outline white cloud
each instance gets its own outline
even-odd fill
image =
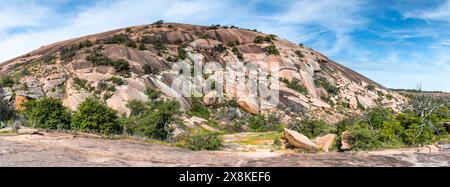
[[[442,21],[446,21],[450,22],[450,0],[446,0],[446,1],[436,8],[427,9],[423,10],[413,10],[407,11],[403,14],[405,18],[413,18],[427,20]]]
[[[0,22],[6,26],[0,27],[0,36],[5,36],[0,38],[0,63],[45,45],[62,40],[128,26],[150,23],[159,19],[181,22],[189,21],[191,23],[204,23],[228,14],[233,8],[230,3],[207,1],[209,0],[191,0],[187,1],[181,0],[143,0],[138,3],[135,1],[100,1],[93,6],[81,11],[73,17],[69,17],[63,24],[58,26],[46,25],[48,28],[39,30],[29,29],[23,32],[9,34],[1,33],[7,29],[24,26],[35,26],[44,22],[50,22],[50,20],[41,20],[42,17],[49,17],[50,12],[48,7],[28,7],[21,4],[16,6],[0,9]],[[3,14],[3,10],[9,11]],[[28,11],[22,12],[23,8]],[[55,18],[61,15],[54,15]],[[233,13],[229,15],[233,18]]]

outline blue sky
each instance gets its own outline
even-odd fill
[[[280,0],[276,1],[262,0],[232,0],[226,1],[198,0],[34,0],[0,0],[0,63],[45,45],[62,40],[85,35],[133,25],[148,24],[160,19],[170,22],[178,22],[207,25],[215,24],[230,25],[259,30],[268,33],[272,33],[297,43],[303,43],[310,47],[388,87],[395,88],[415,88],[419,82],[425,90],[450,91],[450,0],[294,0]]]

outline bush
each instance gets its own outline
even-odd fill
[[[131,111],[131,116],[139,116],[141,115],[149,108],[147,104],[141,101],[137,100],[133,100],[128,102],[127,106]]]
[[[322,87],[323,88],[330,94],[335,95],[339,95],[339,91],[340,92],[338,88],[331,84],[326,78],[322,77],[319,78],[314,81],[316,86],[318,87]]]
[[[99,53],[92,53],[86,57],[86,60],[91,62],[96,65],[110,66],[114,67],[114,68],[117,72],[122,73],[128,75],[130,70],[130,69],[129,65],[127,61],[121,59],[116,61],[112,60],[105,56]]]
[[[251,130],[257,132],[277,131],[278,131],[282,129],[281,125],[278,119],[275,115],[271,115],[267,116],[267,117],[261,114],[258,115],[254,116],[253,116],[249,119],[248,123]]]
[[[184,60],[186,59],[187,55],[187,53],[185,49],[181,47],[179,47],[178,50],[178,58]]]
[[[61,101],[56,99],[50,98],[43,98],[35,101],[31,101],[24,103],[25,110],[23,111],[28,121],[28,123],[31,127],[36,128],[58,130],[65,130],[70,129],[71,116],[69,110],[65,107],[63,105]]]
[[[217,53],[223,53],[227,51],[227,49],[223,44],[219,44],[213,48],[213,52],[214,51]]]
[[[369,85],[368,86],[367,84],[366,89],[370,91],[375,91],[376,87],[375,85],[371,84]]]
[[[115,111],[108,107],[103,103],[97,100],[92,98],[88,98],[83,102],[80,105],[77,112],[73,115],[71,124],[72,128],[84,132],[92,132],[107,135],[118,134],[122,133],[122,128],[119,122],[118,117]]]
[[[15,83],[14,79],[10,76],[3,76],[1,77],[0,78],[0,87],[13,87]]]
[[[161,140],[166,140],[172,129],[168,126],[175,120],[175,116],[180,113],[180,106],[178,102],[174,101],[156,101],[156,102],[144,104],[130,103],[133,107],[133,115],[127,120],[125,120],[124,126],[129,134],[142,136],[144,137]],[[145,109],[140,107],[145,106]]]
[[[276,46],[275,45],[272,45],[265,47],[264,50],[268,55],[280,55],[280,53]]]
[[[219,150],[223,148],[223,141],[217,134],[205,133],[200,133],[200,134],[190,137],[188,141],[186,146],[190,149],[195,151],[206,150]]]
[[[75,46],[72,46],[68,48],[65,47],[61,48],[60,53],[60,57],[61,61],[67,61],[72,59],[76,54],[76,50],[77,50]]]
[[[290,127],[291,129],[297,131],[311,139],[319,136],[323,136],[330,133],[334,133],[336,132],[336,128],[322,120],[315,120],[305,119],[307,120],[298,121],[293,123]]]
[[[107,80],[107,81],[111,82],[117,85],[124,85],[125,84],[124,80],[118,77],[112,77]]]
[[[141,50],[147,50],[147,48],[144,43],[140,43],[138,49]]]
[[[167,50],[166,46],[164,44],[161,40],[157,40],[153,42],[153,45],[156,50],[161,51]]]
[[[87,91],[88,87],[88,81],[83,79],[81,79],[77,77],[75,77],[74,80],[75,85],[79,88],[86,89]]]
[[[271,42],[272,42],[274,39],[275,41],[277,36],[272,34],[266,36],[265,37],[261,36],[259,36],[255,37],[254,42],[255,43]]]
[[[109,38],[104,41],[105,44],[122,44],[133,43],[131,39],[127,36],[129,35],[123,34],[119,34],[115,35],[113,37]]]
[[[368,124],[364,123],[353,126],[355,127],[350,130],[351,135],[349,140],[352,150],[358,150],[356,151],[363,150],[372,150],[380,148],[382,146],[382,142],[379,139],[379,135],[378,131],[374,130],[371,129]]]
[[[199,97],[192,97],[191,100],[192,106],[191,110],[187,112],[188,115],[193,116],[201,117],[205,119],[208,119],[210,116],[211,115],[208,109],[202,101],[203,100]]]
[[[150,100],[154,100],[159,98],[161,94],[162,93],[158,90],[154,88],[148,87],[146,89],[146,94]]]
[[[237,56],[239,60],[244,61],[244,57],[242,53],[241,53],[237,47],[233,47],[232,50],[233,53]]]
[[[295,54],[301,59],[305,57],[304,56],[302,52],[298,50],[296,52],[295,50]]]
[[[303,94],[305,95],[308,94],[308,90],[302,85],[299,79],[295,78],[291,81],[290,81],[287,79],[281,79],[281,82],[285,83],[287,87],[293,90]]]
[[[377,149],[383,147],[400,147],[404,145],[413,146],[429,144],[437,141],[446,136],[447,136],[446,131],[441,119],[435,115],[431,115],[427,118],[425,118],[418,116],[413,113],[402,113],[394,115],[388,109],[380,108],[375,108],[365,113],[363,117],[347,119],[342,121],[337,124],[337,129],[339,136],[344,131],[348,130],[351,134],[351,138],[350,143],[353,150],[368,150]]]

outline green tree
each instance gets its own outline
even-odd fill
[[[128,105],[133,106],[132,111],[132,116],[124,121],[124,126],[129,134],[136,135],[161,140],[166,140],[168,136],[171,132],[170,126],[169,125],[176,119],[175,116],[180,113],[180,106],[178,102],[169,100],[170,101],[162,101],[150,102],[146,104],[147,106],[143,103],[134,102]]]
[[[70,125],[71,117],[69,110],[65,107],[63,105],[61,101],[53,98],[43,98],[38,100],[26,102],[24,105],[25,109],[24,112],[25,116],[28,120],[28,124],[32,127],[37,128],[59,130],[65,130],[70,129]]]
[[[119,122],[118,117],[115,111],[108,107],[103,103],[98,100],[92,98],[88,98],[83,102],[80,105],[77,112],[73,115],[71,124],[72,128],[84,132],[91,132],[108,135],[114,134],[118,134],[122,132],[122,128]]]
[[[5,103],[0,99],[0,122],[4,122],[13,118],[15,113],[14,112],[14,111],[9,105]]]

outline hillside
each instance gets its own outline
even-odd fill
[[[237,68],[226,66],[226,63],[237,64],[241,61],[254,66],[258,75],[264,75],[273,82],[267,84],[259,82],[264,89],[244,94],[238,90],[244,89],[242,81],[235,81],[227,76],[223,85],[219,84],[224,91],[224,97],[219,97],[218,91],[200,92],[201,103],[211,113],[211,117],[221,125],[226,125],[234,119],[227,116],[231,111],[225,104],[235,102],[240,107],[235,112],[239,116],[262,113],[274,115],[286,124],[295,119],[312,118],[323,119],[328,122],[334,123],[348,116],[362,113],[365,109],[377,106],[386,106],[398,112],[406,100],[403,96],[329,59],[320,53],[302,45],[294,44],[277,36],[264,34],[256,31],[233,27],[211,26],[204,26],[170,23],[156,23],[151,25],[135,26],[63,41],[43,47],[19,57],[0,64],[0,73],[2,80],[0,98],[19,109],[23,102],[44,97],[51,97],[59,99],[71,110],[76,110],[81,102],[90,97],[96,97],[105,101],[108,106],[124,116],[130,115],[131,111],[127,106],[128,102],[134,100],[147,101],[146,88],[158,89],[165,98],[171,98],[179,101],[184,111],[188,111],[197,104],[172,87],[172,83],[181,77],[182,71],[176,68],[182,64],[190,68],[196,64],[205,65],[212,61],[218,62],[230,72],[243,75],[247,78],[252,75],[251,71],[241,71]],[[193,80],[199,80],[203,84],[205,79],[216,76],[217,71],[212,73],[194,75]],[[279,94],[279,102],[269,103],[266,91]]]

